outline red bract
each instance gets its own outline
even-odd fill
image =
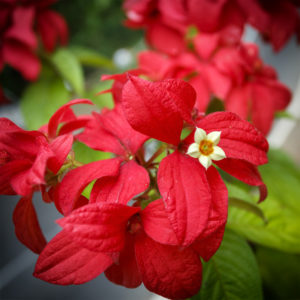
[[[171,55],[176,55],[186,49],[185,37],[188,31],[188,26],[196,26],[199,32],[210,38],[218,36],[226,43],[235,43],[240,40],[242,34],[246,23],[250,24],[262,33],[266,40],[270,41],[275,50],[280,50],[295,32],[299,37],[299,14],[297,10],[298,4],[293,1],[278,0],[272,2],[265,0],[252,0],[248,1],[238,0],[221,0],[217,1],[203,0],[171,1],[165,0],[151,1],[147,0],[143,1],[136,1],[126,0],[123,6],[128,18],[127,25],[134,28],[142,27],[146,29],[146,39],[149,44],[158,50]]]
[[[139,57],[139,67],[141,72],[153,80],[159,80],[167,78],[173,78],[186,79],[195,89],[197,94],[195,107],[200,113],[206,110],[211,98],[216,97],[224,101],[225,109],[236,113],[243,118],[249,120],[261,131],[266,135],[269,131],[273,122],[274,116],[276,111],[284,110],[288,105],[291,99],[291,93],[289,89],[277,79],[276,71],[272,67],[263,64],[259,56],[257,47],[253,44],[243,44],[238,47],[225,47],[218,49],[212,40],[206,47],[214,50],[207,59],[191,53],[183,53],[175,57],[167,57],[155,52],[147,51],[141,53]],[[199,39],[204,38],[200,34]]]
[[[158,236],[160,232],[150,232],[150,236],[143,230],[143,221],[150,228],[161,226],[163,231],[167,225],[169,231],[165,233],[166,240],[175,241],[174,233],[168,223],[161,200],[157,200],[151,203],[145,210],[141,211],[139,207],[132,207],[121,204],[127,202],[121,198],[120,203],[100,202],[89,204],[72,212],[69,216],[59,220],[59,224],[63,227],[63,231],[56,236],[46,247],[38,259],[34,275],[46,281],[58,284],[79,284],[92,279],[104,271],[109,280],[127,287],[133,288],[138,286],[143,282],[149,290],[169,298],[186,298],[196,293],[200,287],[201,281],[201,262],[194,248],[184,248],[166,243],[159,243],[152,239],[151,235]],[[93,260],[94,272],[90,273],[91,257],[99,258]],[[69,247],[72,247],[73,256],[70,256]]]
[[[38,38],[41,37],[44,47],[47,51],[52,52],[58,43],[65,45],[68,39],[68,30],[64,18],[57,13],[48,8],[54,1],[38,1],[5,1],[0,3],[0,7],[1,11],[0,15],[1,19],[0,26],[0,39],[1,43],[0,50],[0,72],[6,63],[19,71],[26,80],[36,80],[40,72],[40,62],[36,53],[38,46]]]
[[[73,136],[69,133],[59,135],[55,133],[59,122],[63,121],[61,117],[69,110],[69,106],[78,103],[87,103],[91,104],[91,102],[86,100],[74,100],[62,107],[49,121],[48,130],[44,133],[40,131],[26,131],[20,128],[7,119],[1,117],[0,122],[1,131],[0,136],[0,150],[1,154],[0,169],[0,194],[17,194],[22,196],[22,198],[16,207],[14,213],[14,219],[16,234],[21,242],[38,254],[42,250],[46,243],[39,226],[35,210],[32,204],[32,195],[37,189],[42,189],[45,201],[51,201],[51,197],[46,190],[47,186],[57,183],[58,172],[64,163],[71,149],[73,141]],[[79,127],[73,127],[74,130]],[[48,179],[51,183],[47,183]]]
[[[252,180],[248,178],[255,178],[255,185],[264,185],[259,176],[253,176],[257,174],[256,167],[267,162],[266,153],[268,149],[268,144],[263,135],[259,132],[249,123],[240,119],[236,114],[221,112],[212,114],[198,121],[192,121],[187,118],[182,116],[182,111],[186,114],[192,110],[195,94],[191,92],[183,94],[181,92],[174,97],[173,94],[166,93],[164,88],[167,82],[169,85],[173,81],[176,85],[180,86],[179,91],[186,89],[192,89],[187,83],[177,80],[173,80],[151,83],[136,77],[131,76],[129,81],[124,85],[122,101],[125,113],[129,123],[137,130],[162,140],[166,141],[164,137],[160,133],[168,132],[170,125],[173,130],[168,137],[168,141],[177,146],[183,125],[183,121],[189,121],[190,126],[194,126],[203,129],[206,133],[215,132],[221,132],[221,140],[219,145],[224,151],[226,155],[226,159],[220,162],[226,161],[228,159],[238,160],[240,164],[250,165],[255,171],[246,174],[242,171],[238,175],[238,171],[231,174],[248,183]],[[165,158],[161,163],[159,172],[163,172],[167,165],[169,167],[164,161],[170,161],[172,156],[180,158],[182,154],[178,153]],[[168,111],[167,115],[177,110],[175,118],[168,122],[168,118],[164,119],[165,112]],[[192,142],[193,133],[185,140],[183,149],[186,149]],[[152,102],[157,104],[153,108],[144,103],[151,98]],[[177,193],[175,189],[179,188],[178,184],[169,183],[170,187]],[[173,164],[180,170],[181,163],[179,161]],[[171,197],[172,206],[174,205],[175,197]],[[170,195],[171,191],[167,188],[166,195]],[[166,207],[168,207],[168,201],[164,199]],[[182,106],[189,109],[182,110]],[[164,178],[172,178],[169,176],[164,176]],[[140,108],[144,104],[146,108]],[[170,102],[169,111],[167,108]],[[187,103],[192,103],[188,107]],[[174,180],[179,176],[174,176]],[[226,168],[226,171],[232,172]],[[135,110],[135,114],[131,113]],[[170,167],[170,171],[174,168]]]

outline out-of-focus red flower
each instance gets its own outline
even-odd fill
[[[138,66],[141,74],[144,74],[154,81],[169,78],[185,79],[195,88],[197,95],[195,104],[195,108],[200,112],[204,113],[212,97],[216,97],[224,101],[225,109],[236,113],[243,118],[253,122],[254,125],[266,135],[269,131],[273,122],[274,116],[276,111],[284,110],[288,105],[291,99],[291,93],[289,89],[278,80],[276,71],[270,66],[264,64],[259,55],[257,46],[253,44],[242,44],[238,47],[216,47],[215,41],[204,39],[207,43],[206,48],[202,47],[200,51],[196,46],[196,53],[184,52],[177,56],[168,57],[165,55],[152,51],[141,52],[139,56],[139,62]],[[199,39],[203,39],[200,34]]]
[[[131,27],[136,28],[142,27],[146,29],[146,39],[149,44],[158,50],[171,55],[176,55],[186,49],[186,43],[185,39],[189,26],[196,26],[199,32],[206,35],[215,34],[220,35],[222,39],[228,43],[237,42],[241,37],[246,23],[250,23],[254,27],[261,32],[265,39],[270,41],[275,50],[280,50],[295,32],[299,37],[300,21],[299,14],[297,8],[300,5],[294,1],[277,0],[272,2],[265,0],[252,0],[248,1],[238,0],[220,0],[216,1],[204,0],[178,0],[174,1],[162,0],[155,1],[151,0],[138,1],[126,0],[123,6],[128,18],[126,24]]]
[[[57,44],[66,45],[68,38],[68,31],[66,22],[59,14],[49,9],[49,5],[57,1],[49,1],[45,0],[39,1],[7,1],[1,0],[0,5],[0,72],[4,65],[8,64],[20,72],[25,79],[30,80],[36,80],[40,72],[40,62],[37,53],[39,37],[41,40],[46,51],[52,52]]]
[[[288,105],[291,99],[291,93],[289,89],[278,80],[276,71],[271,66],[265,65],[260,58],[258,52],[258,47],[254,44],[246,44],[237,49],[233,48],[221,49],[214,57],[212,61],[213,66],[224,76],[231,78],[232,85],[228,93],[224,96],[226,110],[234,112],[243,118],[251,121],[265,136],[269,131],[273,122],[274,116],[276,111],[284,110]]]
[[[83,103],[92,104],[89,100],[81,100],[73,100],[61,108],[53,115],[44,131],[25,131],[6,118],[0,118],[0,193],[8,195],[18,195],[22,196],[14,211],[14,221],[16,234],[20,241],[34,252],[38,253],[42,250],[46,243],[40,228],[32,201],[32,195],[37,190],[42,190],[43,197],[46,202],[53,201],[52,196],[52,187],[56,185],[57,181],[58,172],[65,162],[67,157],[71,150],[73,139],[71,132],[79,127],[77,122],[71,122],[69,107],[74,104]],[[69,119],[68,131],[64,130],[63,134],[57,131],[59,123],[63,125],[60,130],[65,127]]]

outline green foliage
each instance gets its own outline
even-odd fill
[[[75,154],[75,160],[85,164],[95,161],[111,158],[111,154],[110,153],[94,150],[84,144],[80,142],[76,141],[73,145],[73,150]]]
[[[100,92],[110,89],[112,85],[112,81],[99,81],[101,82],[94,83],[85,94],[85,97],[92,100],[95,105],[99,108],[104,108],[104,107],[112,109],[114,106],[114,102],[111,93],[97,94]]]
[[[269,194],[266,200],[259,205],[268,221],[267,225],[260,217],[252,213],[230,206],[227,226],[236,232],[242,235],[253,242],[283,251],[294,253],[300,253],[300,220],[299,216],[300,210],[300,203],[299,199],[300,191],[300,172],[289,158],[283,152],[272,150],[269,154],[269,163],[260,169],[264,180],[268,187]],[[246,191],[243,196],[239,195],[233,195],[244,200],[247,194],[247,200],[253,203],[257,202],[257,197]],[[230,196],[237,193],[230,191]]]
[[[56,70],[67,84],[69,84],[71,91],[73,91],[79,96],[83,95],[84,87],[84,80],[83,71],[81,66],[76,56],[69,50],[65,48],[59,48],[53,55],[48,57],[48,58],[53,65]]]
[[[208,263],[204,263],[203,272],[203,279],[202,286],[198,294],[191,299],[194,300],[248,300],[257,300],[262,299],[261,281],[257,264],[255,257],[245,239],[230,231],[226,231],[224,237],[222,244],[217,252]]]
[[[38,81],[29,85],[25,90],[22,97],[21,102],[21,107],[27,129],[32,130],[37,130],[41,126],[47,123],[49,119],[56,110],[62,105],[71,99],[69,92],[67,91],[61,78],[57,77],[52,71],[44,67],[41,75]]]
[[[70,51],[75,55],[77,59],[82,65],[96,67],[104,68],[112,70],[116,69],[112,61],[106,57],[100,54],[96,51],[84,47],[78,46],[74,46],[70,48]]]
[[[206,110],[206,114],[208,114],[218,111],[225,111],[225,109],[224,102],[220,99],[216,97],[214,97],[210,102]]]
[[[141,40],[143,34],[142,30],[133,30],[125,27],[124,24],[125,16],[122,10],[122,0],[116,0],[112,1],[108,0],[90,0],[88,1],[76,0],[70,1],[58,1],[54,7],[66,18],[70,31],[70,45],[79,45],[87,47],[111,57],[114,51],[120,48],[129,47],[136,43],[140,38]]]
[[[266,295],[265,299],[279,300],[286,300],[299,299],[300,293],[299,289],[300,269],[300,255],[290,254],[285,253],[272,249],[261,247],[259,247],[256,252],[256,255],[262,277],[266,291]]]

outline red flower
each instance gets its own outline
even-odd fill
[[[243,118],[253,122],[256,127],[266,135],[270,130],[274,117],[276,111],[284,110],[288,105],[291,99],[291,92],[287,87],[278,81],[276,72],[272,67],[263,64],[259,56],[257,47],[253,44],[243,44],[238,47],[224,47],[217,50],[215,42],[211,40],[206,46],[209,59],[205,59],[205,54],[202,59],[191,53],[183,53],[175,57],[167,57],[155,52],[147,51],[141,53],[139,57],[139,64],[140,72],[146,75],[153,80],[159,80],[167,78],[173,78],[186,79],[195,89],[197,93],[195,107],[200,112],[205,112],[212,96],[224,100],[225,109],[236,113]],[[202,35],[198,36],[201,40]]]
[[[16,194],[23,196],[14,210],[14,219],[16,234],[20,241],[33,251],[38,253],[42,250],[46,243],[38,223],[37,217],[32,202],[32,194],[40,188],[43,192],[43,199],[48,202],[51,197],[51,189],[47,192],[47,180],[54,180],[59,170],[64,163],[71,149],[73,141],[73,136],[67,132],[60,134],[56,132],[58,126],[69,111],[69,106],[79,103],[86,103],[91,104],[90,100],[84,100],[74,100],[65,105],[56,112],[50,120],[48,125],[47,134],[37,131],[25,131],[17,126],[9,120],[4,118],[0,118],[0,125],[1,129],[0,138],[0,193],[9,195]],[[79,126],[69,126],[71,132]]]
[[[268,149],[268,144],[263,135],[259,132],[249,123],[240,119],[237,115],[227,112],[220,112],[209,115],[198,121],[192,119],[191,114],[195,100],[195,92],[189,84],[178,80],[171,79],[152,83],[130,75],[130,79],[124,86],[122,100],[124,111],[128,121],[134,129],[157,139],[177,146],[181,149],[186,150],[187,146],[193,143],[193,132],[184,142],[182,146],[180,143],[180,136],[185,121],[191,126],[203,129],[206,133],[215,132],[221,132],[221,137],[219,145],[226,154],[226,158],[215,163],[230,174],[247,183],[253,185],[260,186],[263,192],[261,198],[265,197],[265,189],[256,167],[267,162],[266,153]],[[161,163],[160,169],[165,167],[164,160],[170,161],[172,156],[166,157]],[[241,168],[233,168],[229,167],[234,163]],[[185,154],[178,153],[179,157],[185,157]],[[169,186],[175,188],[177,183]],[[175,167],[181,164],[174,163]],[[165,203],[167,209],[169,204]],[[167,191],[168,196],[171,191]],[[177,157],[174,153],[173,157]]]
[[[119,175],[107,178],[102,178],[101,186],[96,193],[98,197],[91,196],[91,203],[71,212],[68,216],[57,222],[64,228],[46,247],[38,259],[34,275],[39,278],[52,283],[61,284],[81,284],[94,278],[104,271],[107,278],[115,283],[131,288],[135,288],[143,282],[149,290],[169,298],[186,298],[196,293],[200,287],[201,281],[201,262],[197,253],[207,260],[218,248],[222,238],[227,215],[227,198],[226,187],[216,172],[211,169],[208,176],[207,188],[211,190],[212,201],[209,205],[210,209],[209,217],[201,217],[203,229],[202,234],[194,244],[188,247],[182,247],[172,227],[165,211],[163,201],[159,199],[150,203],[143,211],[137,205],[132,207],[125,205],[133,196],[146,190],[149,184],[149,177],[147,173],[142,167],[132,161],[122,165]],[[67,190],[71,187],[64,180],[61,184],[63,190]],[[219,228],[220,234],[212,237],[215,228]],[[205,208],[206,200],[197,200]],[[206,247],[201,244],[202,240],[206,242]],[[73,197],[72,191],[69,196]]]
[[[54,1],[46,1],[48,0],[38,1],[13,1],[0,3],[0,7],[1,11],[0,15],[1,19],[0,26],[0,39],[1,43],[0,50],[0,72],[6,63],[19,71],[26,80],[35,80],[38,76],[40,72],[40,62],[36,53],[38,46],[38,36],[41,37],[44,47],[47,51],[52,52],[58,42],[63,45],[67,44],[68,36],[68,30],[65,21],[62,16],[48,8]]]

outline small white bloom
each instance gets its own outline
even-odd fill
[[[221,132],[219,131],[214,131],[207,134],[204,130],[200,128],[196,128],[194,136],[194,140],[195,142],[190,145],[188,149],[187,154],[194,158],[198,158],[199,162],[207,169],[211,166],[213,160],[217,161],[226,158],[225,152],[219,147],[216,145],[220,142]]]

